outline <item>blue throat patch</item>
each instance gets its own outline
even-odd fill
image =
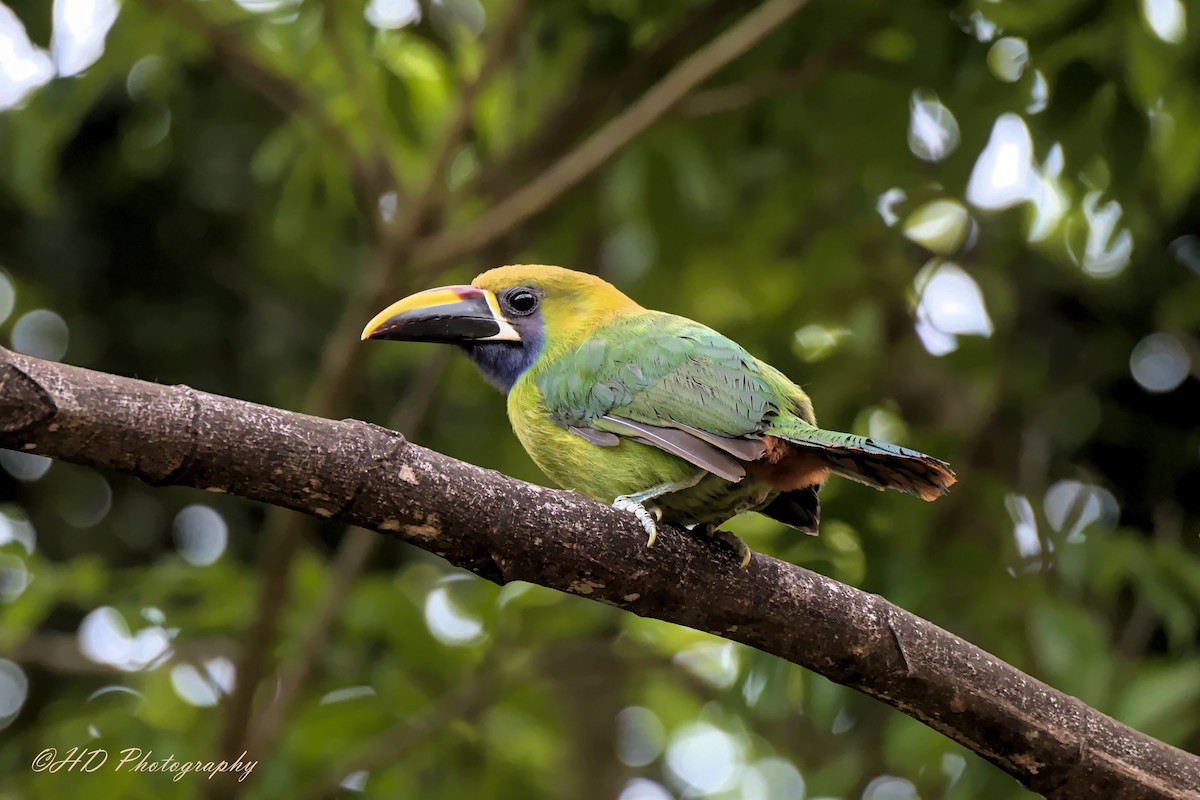
[[[490,383],[506,395],[520,376],[529,368],[538,357],[544,340],[544,335],[540,318],[528,317],[519,321],[526,324],[515,325],[522,338],[522,342],[462,342],[457,344],[476,365]]]

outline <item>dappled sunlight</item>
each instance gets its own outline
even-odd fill
[[[79,469],[71,469],[65,480],[69,490],[65,494],[58,507],[58,513],[62,520],[71,526],[82,529],[92,527],[102,522],[111,510],[113,495],[111,484],[98,473]]]
[[[670,776],[678,788],[689,793],[713,793],[728,790],[735,786],[745,765],[745,744],[736,736],[707,722],[688,723],[672,734],[665,757]]]
[[[60,360],[67,354],[69,339],[69,331],[66,321],[57,313],[44,309],[35,309],[20,316],[13,325],[11,333],[11,343],[14,350],[48,360]]]
[[[1130,356],[1130,372],[1139,385],[1148,392],[1163,393],[1175,390],[1188,375],[1191,368],[1191,360],[1188,352],[1175,336],[1167,333],[1156,333],[1143,338],[1136,346]]]
[[[921,800],[914,784],[907,779],[891,775],[881,775],[874,778],[869,782],[862,795],[862,800]]]
[[[145,693],[127,685],[111,683],[102,686],[90,692],[82,705],[88,715],[88,719],[114,722],[121,717],[127,720],[133,719],[146,708],[147,697]],[[106,724],[103,731],[96,722],[89,722],[86,731],[89,738],[94,740],[100,738],[106,730],[110,735],[113,729]]]
[[[1031,198],[1033,211],[1027,231],[1028,240],[1035,243],[1047,240],[1058,230],[1071,205],[1070,199],[1063,190],[1060,177],[1064,166],[1064,153],[1061,144],[1055,143],[1048,152],[1046,159],[1037,175],[1037,185]]]
[[[1189,268],[1200,276],[1200,236],[1190,234],[1179,237],[1170,243],[1169,252],[1180,264]]]
[[[398,29],[420,22],[422,17],[421,8],[417,0],[370,0],[364,10],[365,19],[374,27],[389,30]]]
[[[1183,0],[1141,0],[1141,7],[1143,18],[1156,37],[1169,44],[1179,44],[1183,42],[1187,33],[1186,9]]]
[[[298,4],[299,0],[234,0],[237,4],[247,11],[260,14],[268,14],[286,9],[291,6]]]
[[[957,349],[959,335],[991,336],[993,329],[979,286],[972,277],[955,263],[933,260],[926,264],[914,281],[914,291],[918,299],[915,315],[917,332],[927,351],[934,355],[944,355]]]
[[[1034,69],[1030,89],[1030,99],[1025,108],[1025,112],[1030,115],[1036,115],[1048,108],[1050,91],[1049,83],[1043,71],[1039,69]]]
[[[674,663],[686,669],[707,683],[717,688],[728,688],[736,682],[739,672],[739,658],[736,646],[730,642],[702,643],[694,645],[676,654],[673,659]]]
[[[892,409],[876,407],[869,410],[867,414],[867,431],[869,436],[874,439],[890,442],[899,442],[909,440],[909,429],[903,418]]]
[[[1123,223],[1122,203],[1100,188],[1090,188],[1080,199],[1071,197],[1074,184],[1063,176],[1068,157],[1061,142],[1053,142],[1046,151],[1045,162],[1038,164],[1033,136],[1024,118],[1015,112],[1004,112],[995,119],[987,142],[976,158],[963,196],[967,203],[984,212],[1000,212],[1023,204],[1028,206],[1026,240],[1045,246],[1061,246],[1061,252],[1091,277],[1106,278],[1119,274],[1132,260],[1133,234]],[[1045,111],[1050,105],[1050,85],[1043,70],[1035,69],[1027,39],[1006,35],[992,42],[986,57],[989,70],[999,82],[1028,84],[1029,99],[1023,111],[1031,116]],[[951,198],[931,201],[910,214],[904,228],[905,236],[935,253],[948,256],[961,246],[968,229],[973,237],[977,226],[964,209],[960,212]],[[897,187],[882,194],[877,202],[877,210],[889,227],[900,217],[894,208],[907,197],[904,190]],[[1152,127],[1161,129],[1165,112],[1153,109],[1147,111]],[[1092,187],[1092,179],[1082,174],[1077,177],[1084,186]],[[926,121],[925,128],[937,131],[937,127]],[[992,41],[991,35],[979,37],[981,41]],[[974,22],[967,32],[978,32]],[[910,145],[914,125],[910,120]],[[914,154],[926,158],[915,146]],[[914,110],[919,95],[914,92]]]
[[[818,324],[809,324],[797,330],[794,334],[795,349],[801,359],[809,363],[820,361],[832,355],[842,341],[852,333],[847,329],[839,327],[833,328]]]
[[[27,676],[20,666],[11,660],[0,658],[0,731],[9,726],[19,713],[27,698],[29,685]]]
[[[1130,263],[1133,247],[1132,236],[1128,228],[1118,228],[1123,213],[1121,205],[1117,200],[1110,200],[1101,204],[1101,192],[1088,192],[1082,202],[1082,210],[1087,228],[1083,252],[1078,254],[1068,238],[1068,252],[1087,274],[1099,278],[1107,278],[1118,274]]]
[[[22,509],[14,506],[8,505],[0,507],[0,546],[11,544],[19,544],[27,556],[35,552],[37,539],[36,530]]]
[[[764,691],[767,685],[767,678],[763,671],[756,669],[751,669],[747,674],[742,687],[742,696],[747,705],[752,707],[757,705],[761,699]]]
[[[49,470],[53,462],[50,458],[33,453],[6,450],[0,452],[0,465],[6,472],[19,480],[31,482],[41,479]]]
[[[897,187],[892,187],[879,195],[876,204],[877,212],[888,227],[894,226],[900,217],[897,207],[908,199],[905,191]]]
[[[80,74],[96,62],[104,53],[105,39],[119,12],[117,0],[54,0],[52,11],[53,31],[50,54],[32,44],[24,26],[6,5],[0,3],[0,111],[20,105],[30,93],[49,82],[54,76],[69,77]]]
[[[85,656],[95,662],[108,665],[124,671],[138,671],[161,664],[171,653],[171,636],[167,630],[158,625],[147,626],[132,634],[123,616],[116,609],[109,606],[102,606],[91,611],[80,623],[77,634],[79,650]]]
[[[1044,515],[1054,531],[1062,535],[1068,543],[1077,543],[1084,540],[1086,530],[1097,523],[1110,528],[1116,525],[1119,515],[1119,506],[1113,494],[1103,487],[1074,480],[1062,480],[1053,484],[1047,489],[1043,503]]]
[[[633,778],[626,783],[618,796],[617,800],[674,800],[674,795],[662,785],[654,781],[643,778]]]
[[[962,30],[971,35],[978,41],[984,43],[992,41],[998,34],[1000,30],[996,23],[986,18],[980,10],[973,10],[961,26]]]
[[[356,686],[351,686],[329,692],[323,696],[319,700],[320,705],[328,705],[347,702],[377,696],[377,692],[373,687],[366,685],[360,685]]]
[[[951,788],[960,780],[967,766],[967,761],[963,756],[957,753],[945,753],[942,757],[941,770]]]
[[[1034,509],[1026,496],[1015,494],[1008,494],[1005,498],[1005,507],[1008,512],[1013,525],[1012,531],[1017,553],[1022,562],[1028,564],[1033,568],[1042,568],[1043,543],[1039,533]]]
[[[163,56],[155,55],[149,55],[141,58],[129,69],[125,82],[126,90],[130,98],[134,100],[152,99],[152,94],[156,83],[162,79],[163,74],[169,67],[169,63]]]
[[[915,210],[905,221],[903,228],[904,236],[914,242],[939,255],[951,255],[961,249],[967,241],[973,224],[968,211],[960,202],[950,199],[938,199],[930,202]]]
[[[1025,121],[1015,114],[1005,113],[996,120],[987,144],[975,163],[966,191],[966,199],[972,204],[984,210],[997,210],[1007,208],[1030,198],[1035,193],[1036,177],[1033,165],[1033,149],[1031,136]]]
[[[395,219],[398,203],[398,196],[396,192],[390,191],[381,195],[378,200],[378,212],[381,220],[386,223],[390,223]]]
[[[105,48],[105,39],[109,30],[116,20],[120,6],[116,0],[54,0],[53,20],[54,24],[51,51],[60,77],[69,77],[83,72],[101,57]]]
[[[11,315],[16,303],[16,292],[10,276],[2,269],[0,269],[0,324],[3,324]]]
[[[666,731],[658,715],[648,708],[637,706],[630,706],[621,710],[616,717],[617,736],[616,740],[617,756],[622,763],[630,767],[643,767],[657,760],[664,751],[666,739]]]
[[[478,644],[486,638],[482,621],[464,610],[452,597],[450,585],[461,580],[460,576],[450,576],[444,580],[427,595],[424,605],[424,617],[430,633],[439,641],[448,646],[462,647]]]
[[[346,775],[344,779],[339,783],[340,787],[353,792],[364,792],[368,784],[369,772],[365,770],[357,770]]]
[[[24,25],[6,5],[0,3],[0,111],[18,106],[34,90],[48,82],[55,75],[54,63],[48,54],[30,42]]]
[[[1024,73],[1030,62],[1030,55],[1027,41],[1018,37],[1005,37],[996,41],[989,50],[987,57],[987,63],[994,76],[999,80],[1009,83],[1017,82]]]
[[[235,666],[229,659],[222,657],[207,660],[197,665],[186,663],[176,664],[171,669],[171,684],[177,695],[190,705],[201,707],[215,706],[221,698],[231,693],[235,682]]]
[[[745,768],[739,789],[739,797],[743,800],[788,800],[806,797],[806,784],[803,777],[793,763],[781,758],[763,758]]]
[[[122,684],[108,684],[96,689],[87,696],[86,702],[99,702],[111,697],[126,697],[138,701],[139,706],[146,698],[144,693],[133,688]]]
[[[10,602],[17,599],[28,587],[32,580],[32,576],[24,558],[18,555],[0,553],[0,602]]]
[[[930,91],[918,90],[913,93],[910,100],[910,116],[908,132],[908,142],[910,150],[919,158],[928,161],[939,161],[947,157],[957,148],[960,138],[959,126],[953,114],[939,99],[936,94]]]
[[[194,504],[184,508],[176,515],[173,526],[173,532],[176,546],[181,556],[193,566],[207,566],[213,563],[219,558],[226,548],[228,532],[227,526],[222,516],[214,509],[206,505]]]

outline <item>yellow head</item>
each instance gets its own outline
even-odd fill
[[[594,275],[549,265],[513,265],[496,268],[483,273],[474,279],[473,286],[492,292],[501,299],[502,308],[510,296],[525,288],[540,296],[533,316],[539,317],[545,339],[544,352],[550,355],[578,345],[614,316],[641,310],[640,306],[609,283]]]
[[[464,349],[494,384],[507,391],[519,375],[542,359],[552,359],[558,354],[578,345],[615,316],[641,311],[641,307],[606,281],[589,274],[546,265],[512,265],[492,269],[478,276],[470,286],[453,286],[427,290],[397,302],[377,315],[365,328],[361,338],[446,342],[457,344]]]

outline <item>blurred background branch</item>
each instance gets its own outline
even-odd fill
[[[632,139],[642,133],[665,115],[691,91],[731,61],[744,53],[806,5],[807,0],[768,0],[732,27],[681,62],[637,100],[566,155],[544,169],[533,179],[499,202],[463,231],[432,239],[417,248],[413,259],[419,264],[437,265],[455,260],[485,246],[551,205],[559,197],[601,166]]]
[[[396,277],[440,200],[451,159],[466,136],[477,91],[501,63],[524,14],[524,0],[517,0],[509,11],[508,19],[491,40],[478,74],[461,92],[456,109],[437,149],[424,187],[394,220],[384,218],[373,264],[328,336],[304,404],[306,411],[324,416],[344,414],[361,359],[356,333],[374,308],[383,306],[403,282]],[[282,609],[287,601],[289,576],[297,549],[302,545],[305,523],[303,518],[278,509],[268,515],[260,559],[264,579],[254,623],[247,633],[247,645],[237,673],[241,678],[230,701],[227,722],[216,752],[230,752],[267,746],[304,679],[308,656],[303,650],[296,672],[290,673],[291,682],[282,685],[285,692],[255,732],[248,730],[259,682],[264,674]],[[346,549],[339,561],[344,571],[331,577],[327,622],[318,617],[303,644],[311,653],[319,649],[339,599],[371,553],[368,545],[352,536],[345,538]],[[236,797],[242,789],[230,776],[211,781],[211,797]]]

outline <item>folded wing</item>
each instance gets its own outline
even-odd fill
[[[596,445],[611,446],[626,438],[659,448],[734,483],[747,474],[742,463],[761,459],[765,449],[761,436],[779,410],[776,398],[757,361],[735,342],[693,321],[655,311],[620,320],[560,359],[539,377],[538,385],[556,423]]]

